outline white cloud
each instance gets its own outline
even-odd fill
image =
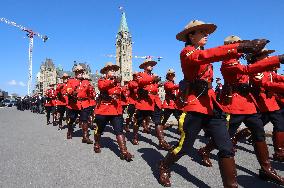
[[[18,85],[19,85],[23,87],[27,86],[26,85],[24,82],[20,81],[19,80]]]
[[[8,82],[8,84],[13,86],[17,85],[17,84],[16,80],[12,80]]]

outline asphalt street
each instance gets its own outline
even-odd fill
[[[130,163],[120,160],[118,147],[111,126],[106,127],[106,131],[102,137],[102,152],[98,154],[93,153],[93,145],[81,144],[81,131],[76,127],[75,136],[72,140],[66,140],[66,135],[67,129],[58,131],[57,128],[50,125],[46,125],[45,115],[33,114],[28,111],[18,111],[14,108],[0,108],[0,187],[8,188],[15,187],[113,187],[162,187],[158,182],[157,164],[160,159],[165,156],[166,152],[158,149],[157,139],[154,135],[154,130],[152,127],[152,134],[148,134],[140,133],[140,145],[134,146],[127,140],[128,150],[135,155],[134,160]],[[211,156],[213,164],[213,168],[208,168],[200,165],[200,160],[196,154],[195,149],[190,156],[185,156],[174,165],[172,169],[172,187],[222,187],[222,183],[218,167],[216,151],[213,152]],[[250,188],[254,187],[259,188],[263,188],[278,187],[274,184],[262,181],[257,176],[259,167],[251,145],[243,142],[238,144],[236,158],[238,175],[237,179],[240,187]],[[176,127],[166,131],[166,140],[171,144],[176,144],[179,137],[176,133]],[[280,175],[284,176],[284,163],[272,162],[273,166]],[[194,147],[199,148],[204,145],[205,140],[201,135],[196,142]],[[269,145],[270,157],[274,153],[271,142],[271,138],[266,138]],[[127,134],[127,138],[131,139],[131,134]],[[93,140],[93,131],[91,131],[91,137]]]

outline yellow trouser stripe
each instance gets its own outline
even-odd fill
[[[231,115],[230,114],[226,114],[226,122],[227,120],[226,125],[228,130],[229,128],[229,124],[231,117]]]
[[[183,129],[185,117],[186,116],[186,112],[183,112],[179,119],[179,130],[181,133],[181,137],[179,142],[178,147],[176,147],[173,151],[173,152],[176,156],[180,151],[182,148],[184,141],[185,137],[185,133]]]

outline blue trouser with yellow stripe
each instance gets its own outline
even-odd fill
[[[234,156],[233,147],[226,125],[226,117],[225,113],[220,110],[214,110],[214,115],[212,116],[195,112],[188,112],[183,114],[180,118],[179,128],[181,133],[181,137],[177,146],[172,151],[174,155],[181,156],[187,154],[190,152],[198,135],[203,128],[207,130],[212,137],[215,143],[217,149],[219,150],[218,155],[219,158],[226,158]]]

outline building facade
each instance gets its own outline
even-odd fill
[[[45,92],[48,88],[50,84],[54,84],[57,83],[56,77],[57,77],[56,67],[55,66],[52,59],[47,58],[42,64],[41,64],[39,73],[37,75],[37,80],[35,92],[38,93],[44,94]]]

